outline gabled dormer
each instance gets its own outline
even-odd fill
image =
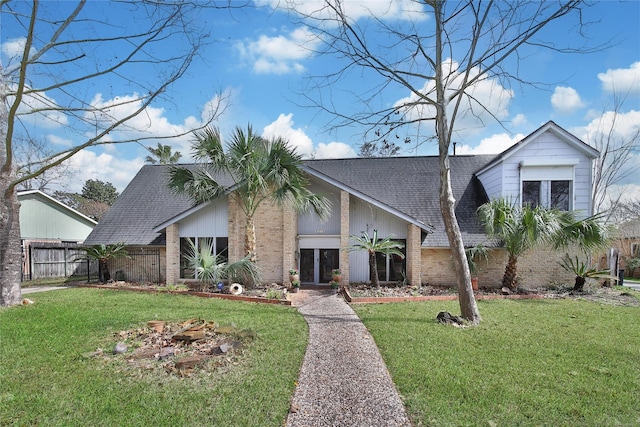
[[[553,207],[563,210],[574,210],[581,211],[585,217],[592,214],[591,192],[593,177],[593,160],[598,157],[599,152],[553,122],[549,121],[532,133],[501,154],[493,161],[475,173],[490,198],[504,197],[518,204],[542,205],[546,207]]]

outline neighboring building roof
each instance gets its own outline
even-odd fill
[[[358,196],[363,195],[379,207],[388,207],[415,219],[417,223],[427,225],[422,228],[432,232],[422,244],[429,247],[449,247],[440,209],[439,200],[440,174],[439,161],[437,155],[427,157],[400,157],[333,159],[305,161],[305,167],[311,174],[324,179]],[[451,184],[456,203],[456,216],[466,245],[473,245],[483,242],[486,238],[476,216],[476,209],[488,200],[483,188],[473,173],[495,159],[496,155],[466,156],[450,156]]]
[[[96,221],[39,190],[27,190],[17,192],[18,200],[21,204],[20,213],[20,220],[21,238],[29,240],[42,239],[47,239],[67,241],[83,241],[96,225]]]

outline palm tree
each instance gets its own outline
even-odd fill
[[[89,247],[82,248],[88,258],[97,260],[99,265],[99,281],[103,283],[110,280],[110,274],[108,266],[108,262],[113,259],[120,258],[130,258],[124,244],[122,243],[115,243],[117,244],[106,245],[102,244]]]
[[[376,257],[376,253],[383,253],[386,255],[396,255],[404,259],[404,255],[401,251],[405,244],[392,240],[390,236],[380,239],[378,237],[378,231],[374,230],[371,237],[367,232],[362,232],[361,236],[352,235],[351,239],[355,242],[347,248],[349,252],[358,251],[366,251],[368,255],[370,271],[370,280],[372,281],[372,285],[379,289],[380,284],[378,275]]]
[[[265,139],[256,134],[249,125],[246,132],[237,126],[225,151],[217,128],[209,128],[196,132],[192,146],[194,159],[200,163],[199,167],[196,171],[171,165],[169,184],[176,192],[186,194],[198,203],[209,201],[226,194],[235,201],[246,217],[245,252],[253,263],[256,259],[256,241],[254,215],[263,201],[269,200],[281,205],[288,202],[299,212],[315,211],[323,220],[328,215],[330,207],[328,199],[311,193],[308,189],[308,180],[302,170],[302,157],[288,147],[286,141],[280,138],[272,139]],[[218,181],[221,176],[226,176],[233,181],[233,185],[224,185]]]
[[[182,156],[180,152],[172,152],[171,146],[158,143],[156,148],[146,147],[151,154],[151,156],[146,156],[145,162],[152,164],[172,164],[177,163]]]
[[[556,249],[565,248],[572,244],[576,244],[586,251],[602,245],[606,242],[606,232],[598,216],[594,216],[584,219],[577,219],[575,211],[560,211],[556,209],[548,209],[541,206],[532,207],[528,205],[520,207],[502,198],[493,200],[479,207],[478,212],[479,218],[489,236],[499,239],[509,255],[502,282],[502,286],[514,290],[518,288],[517,260],[524,252],[541,244],[549,243]]]

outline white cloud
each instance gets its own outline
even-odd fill
[[[312,157],[313,149],[313,142],[305,133],[301,128],[294,129],[293,114],[291,113],[287,115],[281,113],[276,120],[264,128],[262,136],[266,138],[282,138],[288,141],[289,147],[296,150],[296,152],[306,158]]]
[[[372,16],[384,20],[400,20],[421,21],[428,18],[421,3],[410,0],[349,0],[342,3],[345,15],[356,21],[364,17]],[[285,8],[292,10],[304,16],[312,16],[317,19],[325,19],[332,15],[331,11],[326,5],[324,0],[301,0],[284,2],[281,0],[255,0],[255,3],[260,6],[269,6],[275,9],[281,9]]]
[[[573,113],[579,109],[585,107],[586,105],[576,90],[570,87],[565,87],[557,86],[551,98],[551,103],[554,109],[558,113],[567,115]]]
[[[462,102],[456,120],[457,138],[472,135],[485,128],[485,124],[496,119],[493,118],[504,119],[509,115],[509,104],[514,95],[513,91],[505,88],[495,79],[484,77],[478,80],[474,85],[466,90],[466,95]],[[404,112],[408,121],[420,118],[435,117],[435,110],[433,106],[421,103],[416,94],[412,94],[395,102],[394,107],[400,107]],[[460,72],[458,63],[448,58],[443,64],[444,75],[448,76],[446,86],[447,95],[461,88],[464,76]],[[435,97],[435,87],[433,81],[427,81],[420,92],[431,97]],[[451,116],[455,102],[450,102],[448,109],[449,118]],[[470,72],[471,78],[478,75],[478,69],[474,68]],[[403,108],[403,104],[410,107]]]
[[[523,114],[517,114],[512,120],[511,122],[513,126],[517,126],[519,127],[528,125],[528,121],[525,115]]]
[[[604,73],[599,73],[598,78],[602,83],[603,90],[610,92],[615,92],[620,94],[624,94],[628,92],[633,93],[640,93],[640,61],[632,64],[629,68],[623,69],[609,69]]]
[[[349,145],[339,142],[332,142],[327,144],[321,143],[315,149],[313,142],[309,136],[300,128],[295,129],[293,119],[292,121],[293,113],[286,115],[281,113],[275,121],[264,128],[262,136],[266,138],[274,138],[281,137],[289,142],[289,147],[295,149],[297,153],[303,156],[303,158],[332,158],[355,157],[356,153]]]
[[[512,137],[505,133],[495,134],[487,138],[482,139],[478,145],[474,147],[465,144],[456,148],[456,154],[462,155],[467,154],[475,155],[482,154],[497,154],[502,152],[509,148],[525,137],[525,134],[517,134]]]
[[[607,135],[611,129],[613,129],[612,138],[631,139],[640,131],[640,111],[631,110],[627,112],[620,112],[608,111],[601,115],[592,119],[586,126],[573,129],[572,132],[581,139],[586,142],[597,141],[601,135]]]
[[[25,36],[18,38],[10,39],[0,44],[0,52],[8,59],[5,63],[5,68],[3,71],[6,75],[14,73],[19,70],[19,61],[22,57],[24,51],[26,40]],[[29,54],[30,57],[36,53],[36,48],[31,47]]]
[[[258,74],[276,74],[280,75],[292,73],[301,73],[305,69],[301,62],[313,55],[315,49],[319,42],[317,36],[306,27],[302,27],[294,30],[286,36],[282,36],[270,37],[262,34],[257,40],[240,42],[236,43],[235,47],[244,59],[253,63],[253,71]]]
[[[70,139],[60,137],[56,135],[51,134],[46,136],[46,140],[51,144],[63,147],[70,147],[74,144],[73,143]]]
[[[346,158],[357,157],[357,154],[352,147],[344,143],[338,142],[331,142],[327,144],[323,143],[319,143],[314,153],[314,158],[317,159]]]
[[[85,182],[89,179],[96,179],[113,184],[119,192],[123,191],[133,177],[144,164],[144,159],[139,157],[130,160],[119,158],[107,153],[98,154],[90,150],[82,150],[65,162],[69,167],[69,171],[73,174],[74,178],[70,179],[68,183],[68,191],[80,193]]]

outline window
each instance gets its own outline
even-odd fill
[[[534,181],[522,181],[522,205],[528,205],[534,207],[541,205],[548,208],[555,208],[563,211],[567,211],[571,210],[571,202],[572,180],[545,181],[538,180]]]
[[[209,237],[198,237],[200,238],[191,237],[189,238],[180,238],[180,278],[194,278],[194,271],[188,268],[187,256],[190,254],[191,247],[188,241],[195,242],[196,248],[200,248],[205,244],[212,246],[216,255],[221,257],[225,262],[228,258],[228,237],[219,237],[215,238]],[[215,246],[213,244],[215,240]]]
[[[400,251],[405,255],[404,259],[396,255],[387,255],[383,253],[376,253],[376,259],[379,281],[402,281],[404,273],[406,270],[406,240],[398,239],[400,240],[393,240],[403,243],[404,247]]]
[[[533,208],[537,207],[540,203],[541,199],[541,190],[540,192],[541,185],[541,181],[523,181],[522,192],[522,197],[523,205],[528,205]]]
[[[570,181],[550,181],[550,202],[549,206],[563,211],[570,211]]]

